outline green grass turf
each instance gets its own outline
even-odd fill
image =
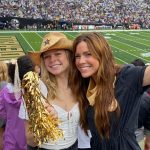
[[[99,31],[97,32],[101,32],[108,41],[112,48],[116,61],[120,64],[129,63],[135,59],[138,58],[142,59],[146,62],[144,63],[150,62],[150,56],[148,57],[146,57],[142,54],[149,53],[150,53],[150,30],[143,31],[133,30],[124,31],[119,30],[119,31],[110,30],[108,31]],[[40,50],[40,46],[44,35],[49,32],[43,31],[1,31],[0,34],[0,36],[16,36],[17,39],[23,49],[25,53],[29,51],[38,51]],[[80,34],[80,32],[64,32],[68,38],[73,40],[74,38]]]

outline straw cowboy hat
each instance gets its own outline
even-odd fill
[[[63,33],[55,32],[51,32],[53,33],[49,33],[45,35],[42,42],[40,51],[38,52],[28,52],[28,54],[36,65],[40,65],[40,60],[41,54],[47,51],[52,50],[68,50],[72,51],[72,45],[73,41],[69,40]]]

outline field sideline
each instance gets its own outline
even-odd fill
[[[146,63],[150,62],[150,30],[100,30],[95,32],[101,32],[108,41],[112,47],[113,53],[117,62],[117,63],[121,64],[128,63],[132,61],[137,58],[143,59]],[[39,51],[42,40],[44,35],[50,31],[8,31],[3,30],[1,31],[0,32],[0,53],[1,53],[3,49],[1,49],[1,44],[4,40],[1,41],[2,38],[8,36],[15,36],[17,40],[22,48],[24,52],[33,51]],[[69,37],[67,38],[74,39],[77,35],[81,33],[76,31],[75,32],[71,31],[65,31],[64,34]],[[92,32],[90,31],[81,31],[84,32]],[[51,31],[52,32],[57,32],[55,31]],[[60,32],[60,31],[56,31],[58,32]]]

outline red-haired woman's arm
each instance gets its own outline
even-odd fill
[[[145,86],[150,85],[150,66],[148,66],[145,71],[143,81],[143,86]]]

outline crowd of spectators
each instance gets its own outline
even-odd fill
[[[31,18],[36,19],[57,20],[62,20],[70,22],[83,23],[104,23],[108,24],[111,23],[115,25],[116,24],[129,23],[139,23],[142,27],[147,28],[150,26],[150,4],[149,0],[85,0],[32,0],[0,0],[0,17],[12,17]]]

